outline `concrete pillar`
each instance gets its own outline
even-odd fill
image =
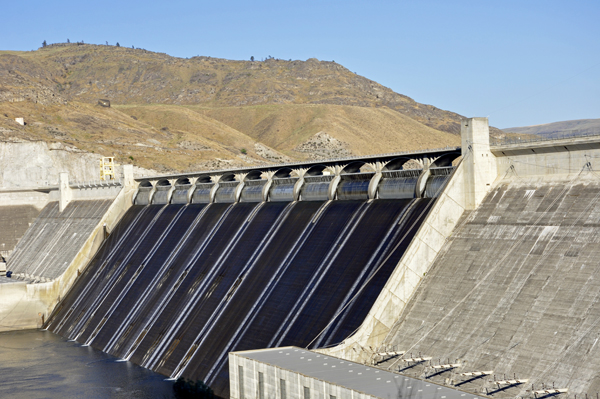
[[[123,183],[124,187],[135,187],[136,183],[134,179],[133,166],[134,165],[123,165]]]
[[[237,203],[241,201],[241,194],[243,189],[245,185],[245,179],[247,175],[246,173],[240,173],[235,175],[237,181],[238,179],[239,183],[236,187],[235,194],[235,202]]]
[[[219,187],[219,184],[220,183],[216,182],[211,189],[210,194],[210,203],[214,203],[215,202],[216,192],[217,192]]]
[[[462,156],[463,158],[465,178],[465,210],[473,210],[477,208],[488,192],[497,176],[497,169],[494,155],[490,152],[489,137],[489,126],[487,118],[480,117],[474,118],[463,119],[461,125]]]
[[[429,162],[425,162],[423,170],[417,180],[417,183],[415,187],[415,198],[423,198],[424,192],[425,194],[426,186],[427,182],[431,174],[430,166]]]
[[[381,180],[382,176],[381,168],[380,170],[378,167],[378,170],[372,178],[369,183],[368,190],[368,198],[371,199],[376,199],[377,195],[378,186]]]
[[[192,201],[193,194],[196,188],[196,185],[195,185],[198,178],[196,177],[190,177],[188,178],[191,184],[190,188],[187,195],[187,203],[191,205]]]
[[[63,172],[59,174],[59,211],[62,212],[66,208],[68,204],[72,199],[72,191],[69,185],[68,173]]]
[[[294,201],[298,201],[300,199],[300,195],[302,187],[304,184],[304,176],[308,169],[304,168],[302,168],[296,170],[298,177],[299,177],[296,183],[295,183],[293,191],[293,195]]]
[[[336,167],[336,174],[330,183],[328,191],[328,199],[330,200],[334,200],[336,196],[336,194],[337,188],[341,180],[341,176],[340,176],[339,172],[341,172],[341,169],[338,171]]]
[[[268,195],[271,187],[273,183],[273,180],[275,172],[268,171],[270,172],[266,172],[267,178],[267,183],[263,186],[262,197],[263,202],[267,202],[268,200]]]

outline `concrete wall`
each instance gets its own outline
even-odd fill
[[[37,208],[31,205],[17,205],[13,206],[0,206],[0,255],[6,259],[10,256],[17,243],[23,236],[40,212]]]
[[[0,189],[0,255],[7,258],[11,255],[16,245],[33,222],[42,209],[52,201],[60,201],[60,190],[56,186],[46,188]],[[102,186],[98,183],[89,183],[78,187],[69,188],[71,200],[114,200],[121,190],[121,185]]]
[[[498,182],[482,204],[453,232],[451,240],[437,259],[389,334],[384,344],[398,349],[442,359],[459,360],[463,367],[433,378],[434,382],[460,382],[460,372],[493,370],[499,380],[504,375],[530,380],[527,384],[516,385],[498,394],[504,397],[529,397],[532,383],[538,390],[544,385],[569,389],[569,396],[594,397],[600,390],[600,352],[598,327],[600,323],[600,284],[598,262],[600,255],[600,176],[592,171],[586,171],[568,180],[544,180],[537,177],[508,177]],[[494,391],[493,376],[461,386],[473,392]],[[422,367],[414,367],[411,372],[422,376],[426,370]]]
[[[600,170],[600,143],[597,138],[585,137],[583,138],[575,138],[519,144],[496,146],[492,147],[492,151],[496,158],[498,173],[501,177],[517,178],[534,176],[538,179],[567,179],[580,173],[587,163],[594,170]]]
[[[46,300],[48,288],[48,284],[40,284],[34,288],[25,282],[17,281],[4,277],[0,277],[0,297],[0,331],[6,331],[24,329],[38,328],[42,326],[42,316],[47,307]]]
[[[39,191],[31,188],[29,189],[0,189],[0,206],[22,206],[29,205],[35,207],[39,212],[50,200],[50,191]]]
[[[58,302],[67,292],[81,271],[85,268],[104,240],[105,224],[108,231],[112,230],[132,203],[132,197],[135,191],[131,168],[127,167],[124,180],[126,185],[122,188],[113,202],[89,235],[74,258],[70,262],[59,277],[50,282],[36,283],[18,282],[14,279],[3,278],[6,284],[0,284],[0,331],[22,329],[39,328]]]
[[[25,188],[58,185],[58,174],[63,171],[69,174],[71,181],[93,181],[99,179],[99,155],[90,153],[58,143],[33,142],[13,143],[0,143],[0,188]]]
[[[66,209],[60,211],[59,202],[55,201],[48,204],[41,212],[16,248],[7,265],[8,270],[13,273],[13,278],[29,279],[39,281],[46,281],[58,278],[76,255],[85,241],[106,212],[112,201],[108,200],[92,200],[90,201],[75,201],[70,203]]]

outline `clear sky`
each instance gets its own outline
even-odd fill
[[[488,116],[492,125],[502,128],[576,119],[600,118],[600,0],[564,0],[503,0],[454,1],[450,0],[340,1],[314,0],[197,1],[185,0],[155,1],[126,0],[76,1],[2,1],[1,10],[0,50],[31,50],[40,47],[44,39],[49,43],[71,41],[101,44],[105,43],[139,47],[180,57],[201,55],[231,59],[260,59],[270,56],[283,59],[307,59],[334,60],[352,71],[378,82],[418,101],[467,116]]]

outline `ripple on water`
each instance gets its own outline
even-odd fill
[[[137,398],[141,399],[158,398],[173,398],[172,381],[167,381],[166,377],[89,347],[84,347],[77,342],[69,341],[50,332],[39,330],[27,330],[0,333],[0,375],[2,379],[0,383],[0,397],[19,399],[54,398],[83,398],[87,399],[120,398]]]

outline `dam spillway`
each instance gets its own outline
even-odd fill
[[[235,184],[226,182],[213,192],[214,202],[200,203],[209,193],[201,180],[196,184],[191,203],[177,203],[189,189],[189,185],[176,186],[170,198],[159,185],[153,195],[141,187],[134,205],[127,212],[68,294],[57,306],[46,327],[53,332],[175,378],[180,376],[204,380],[221,396],[229,396],[228,351],[292,345],[320,347],[338,344],[359,327],[418,229],[432,202],[433,198],[414,198],[416,179],[408,179],[413,190],[395,199],[367,199],[370,175],[353,175],[338,186],[338,200],[326,200],[332,176],[307,178],[306,201],[290,201],[295,180],[286,176],[270,187],[277,201],[261,201],[262,185],[252,181],[239,193],[240,201],[235,203]]]

